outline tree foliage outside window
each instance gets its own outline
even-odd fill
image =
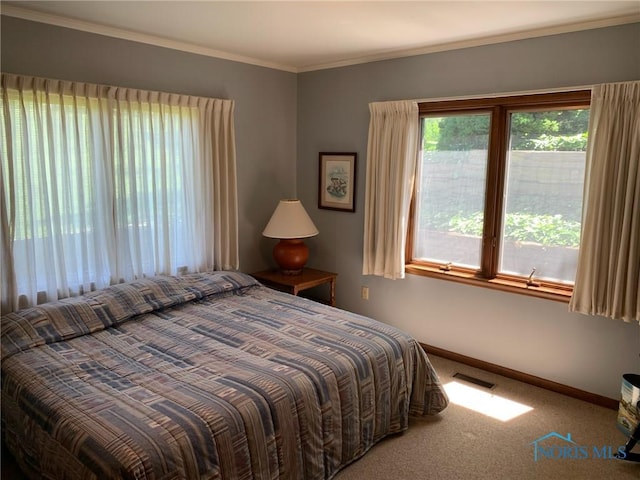
[[[518,150],[551,151],[586,151],[589,111],[585,109],[578,110],[561,110],[538,112],[520,112],[512,118],[512,138],[511,149]],[[429,128],[424,128],[423,150],[463,151],[484,148],[483,141],[490,127],[489,117],[483,116],[470,116],[448,116],[441,119],[439,123],[429,122]],[[575,134],[576,130],[582,133]]]

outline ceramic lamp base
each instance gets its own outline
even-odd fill
[[[297,275],[301,274],[304,266],[308,260],[309,252],[308,248],[302,239],[281,239],[275,246],[273,250],[273,255],[274,259],[280,268],[281,273],[288,275]]]

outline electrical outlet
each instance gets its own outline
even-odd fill
[[[369,287],[367,286],[362,286],[361,289],[361,298],[365,300],[368,300],[369,298]]]

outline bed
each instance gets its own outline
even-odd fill
[[[249,276],[238,272],[211,272],[198,274],[146,278],[13,313],[2,317],[2,439],[26,475],[31,478],[98,479],[329,479],[383,438],[408,429],[409,416],[435,415],[446,407],[448,398],[424,351],[413,338],[395,328],[375,320],[267,288]]]

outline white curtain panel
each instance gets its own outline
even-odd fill
[[[363,274],[381,276],[391,279],[404,278],[405,252],[406,235],[410,203],[413,188],[418,151],[419,127],[418,104],[413,101],[395,101],[370,103],[370,121],[368,142],[365,205],[363,261]]]
[[[593,87],[591,103],[581,241],[575,285],[569,308],[571,311],[629,321],[640,321],[640,81],[600,85]]]
[[[2,155],[0,223],[2,227],[2,310],[6,311],[73,295],[122,281],[146,276],[238,267],[235,144],[233,124],[233,101],[188,96],[2,74],[1,151]]]

